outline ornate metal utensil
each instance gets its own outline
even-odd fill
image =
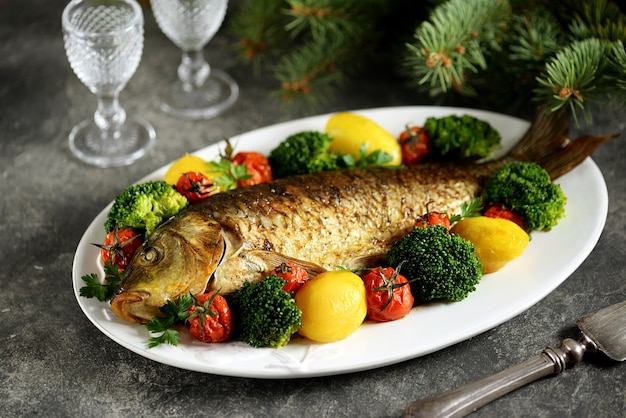
[[[536,356],[515,366],[476,382],[437,396],[413,402],[406,406],[404,417],[462,417],[498,398],[520,387],[546,376],[560,373],[564,370],[581,362],[585,354],[600,352],[615,361],[626,361],[626,300],[582,317],[576,322],[581,332],[578,341],[568,338],[564,340],[559,348],[549,347]]]

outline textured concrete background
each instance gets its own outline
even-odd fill
[[[448,390],[499,371],[540,352],[546,345],[558,345],[563,337],[576,337],[575,318],[626,298],[624,273],[626,216],[625,152],[624,137],[605,145],[593,156],[606,179],[610,199],[607,225],[594,252],[569,279],[532,308],[504,324],[471,339],[424,357],[374,370],[344,375],[310,379],[265,381],[202,374],[166,366],[132,353],[100,333],[81,312],[72,292],[71,267],[77,242],[92,219],[124,187],[181,155],[233,135],[307,114],[303,112],[284,113],[267,93],[275,87],[271,79],[253,78],[249,70],[238,66],[228,48],[232,40],[222,31],[206,51],[209,62],[229,71],[241,85],[241,98],[232,110],[215,120],[198,122],[180,121],[157,111],[154,98],[174,76],[180,53],[157,29],[150,14],[146,13],[146,38],[143,61],[120,98],[127,111],[140,114],[155,125],[158,143],[150,155],[130,167],[106,170],[88,167],[70,156],[66,137],[73,124],[94,114],[95,99],[69,69],[62,43],[59,18],[65,1],[4,0],[0,4],[0,238],[0,416],[270,416],[375,416],[399,416],[408,401]],[[601,361],[582,365],[519,390],[475,413],[481,417],[626,416],[626,376],[624,365]],[[358,82],[324,112],[382,106],[424,104],[396,82],[374,75]],[[585,132],[603,133],[623,130],[626,111],[597,111],[595,125]]]

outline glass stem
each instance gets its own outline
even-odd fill
[[[201,50],[183,51],[181,63],[178,68],[178,76],[182,84],[183,91],[189,92],[203,85],[210,74],[210,67],[204,58],[203,51]]]
[[[118,97],[119,93],[114,93],[110,95],[98,95],[98,107],[95,113],[94,118],[96,125],[104,131],[118,131],[119,126],[125,122],[126,118],[126,113],[123,108],[119,104]]]

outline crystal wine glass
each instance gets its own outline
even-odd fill
[[[62,24],[65,48],[70,65],[77,76],[97,97],[98,106],[93,118],[84,121],[75,126],[69,136],[70,149],[78,158],[90,164],[102,167],[127,165],[146,154],[155,141],[155,131],[149,123],[140,118],[127,116],[123,108],[119,105],[118,96],[136,70],[141,58],[143,47],[143,15],[140,7],[135,0],[73,0],[65,8],[62,15]]]
[[[150,0],[156,22],[162,31],[182,52],[182,61],[178,68],[178,80],[161,100],[160,109],[177,117],[191,119],[206,119],[214,117],[226,110],[236,102],[239,92],[238,84],[224,71],[211,68],[204,58],[203,49],[219,29],[226,14],[228,0]]]

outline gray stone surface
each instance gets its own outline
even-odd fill
[[[228,48],[232,41],[223,30],[206,51],[210,63],[229,70],[241,85],[241,98],[233,109],[215,120],[197,122],[181,121],[158,112],[154,98],[173,78],[180,54],[157,29],[150,14],[146,16],[146,42],[142,63],[120,98],[127,111],[140,114],[155,125],[158,143],[151,154],[130,167],[106,170],[88,167],[70,156],[66,137],[73,124],[94,113],[95,99],[73,74],[65,58],[60,29],[60,17],[65,1],[0,0],[0,236],[0,416],[101,417],[136,416],[207,416],[244,417],[260,416],[371,417],[400,416],[407,402],[457,387],[512,365],[567,337],[576,337],[574,322],[578,316],[624,299],[626,292],[624,272],[626,216],[625,149],[623,137],[598,149],[594,157],[606,179],[610,200],[607,224],[597,246],[586,261],[556,290],[525,312],[494,329],[433,354],[378,369],[344,375],[308,379],[268,381],[203,374],[162,365],[127,350],[98,331],[82,313],[72,292],[71,265],[79,238],[95,215],[124,187],[188,151],[196,150],[229,136],[307,114],[303,111],[284,112],[268,93],[275,86],[269,78],[252,78],[250,70],[237,64]],[[521,389],[479,410],[474,416],[500,417],[626,416],[626,376],[624,365],[601,361],[584,364]],[[324,111],[426,103],[395,82],[373,74],[371,79],[355,82],[340,99],[331,103]],[[623,131],[626,112],[603,109],[586,133]]]

